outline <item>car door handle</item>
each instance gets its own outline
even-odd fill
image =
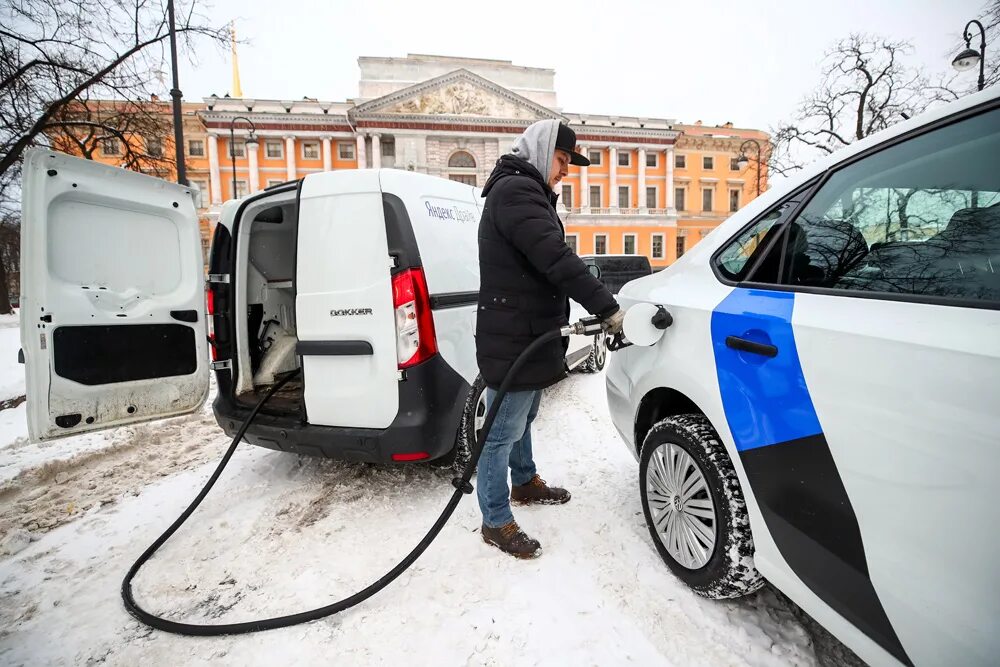
[[[778,355],[778,348],[772,345],[757,342],[733,336],[728,336],[725,341],[727,347],[734,349],[773,358]]]

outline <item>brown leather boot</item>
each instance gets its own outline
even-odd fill
[[[491,528],[485,525],[482,526],[482,534],[484,542],[497,547],[502,551],[517,558],[526,559],[536,558],[541,555],[542,550],[539,542],[527,536],[519,527],[514,520],[498,528]]]
[[[529,482],[523,485],[513,486],[511,490],[511,499],[513,503],[521,505],[534,504],[564,504],[570,500],[571,494],[565,489],[547,486],[546,482],[536,474]]]

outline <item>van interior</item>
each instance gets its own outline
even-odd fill
[[[245,313],[244,319],[237,318],[235,368],[237,401],[250,404],[256,403],[272,385],[288,373],[301,367],[296,352],[297,335],[295,311],[295,256],[298,218],[295,189],[281,191],[249,205],[236,223],[236,243],[237,257],[235,283],[237,313]],[[305,417],[303,401],[303,382],[301,376],[291,380],[267,402],[261,412]]]

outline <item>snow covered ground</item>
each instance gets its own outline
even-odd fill
[[[188,638],[156,632],[138,624],[124,611],[119,594],[121,579],[133,561],[189,503],[229,444],[206,408],[196,415],[38,446],[26,445],[23,406],[0,413],[0,664],[311,664],[506,665],[510,664],[763,665],[857,664],[854,657],[794,606],[769,589],[741,601],[715,602],[697,597],[670,575],[654,550],[639,507],[636,463],[623,447],[607,416],[602,376],[574,376],[546,393],[536,428],[536,458],[544,478],[573,490],[573,500],[565,506],[514,509],[521,525],[544,544],[544,556],[531,562],[513,560],[481,542],[475,497],[466,499],[425,555],[384,592],[348,612],[303,626],[240,637]],[[450,496],[449,474],[424,466],[391,467],[321,461],[242,445],[206,503],[136,578],[136,596],[145,607],[171,619],[210,623],[233,622],[315,608],[348,595],[384,574],[421,538]],[[0,356],[16,355],[16,338],[3,338]],[[16,388],[16,378],[2,376],[0,386]]]

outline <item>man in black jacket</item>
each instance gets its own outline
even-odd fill
[[[612,295],[565,243],[565,231],[555,209],[557,198],[553,188],[567,173],[570,164],[585,166],[590,162],[576,151],[575,132],[555,120],[542,120],[528,127],[508,153],[500,158],[483,191],[486,202],[479,229],[480,286],[476,333],[477,361],[487,388],[487,406],[492,405],[497,389],[517,357],[538,335],[568,324],[570,297],[604,320],[609,333],[620,331],[624,315]],[[563,504],[571,498],[567,490],[549,486],[538,476],[532,456],[531,424],[537,413],[542,390],[566,377],[566,339],[555,339],[532,355],[517,375],[504,398],[485,444],[478,466],[478,497],[483,517],[483,540],[520,559],[541,555],[540,544],[520,530],[511,513],[510,501],[521,504]],[[511,469],[512,490],[507,485],[507,466]]]

